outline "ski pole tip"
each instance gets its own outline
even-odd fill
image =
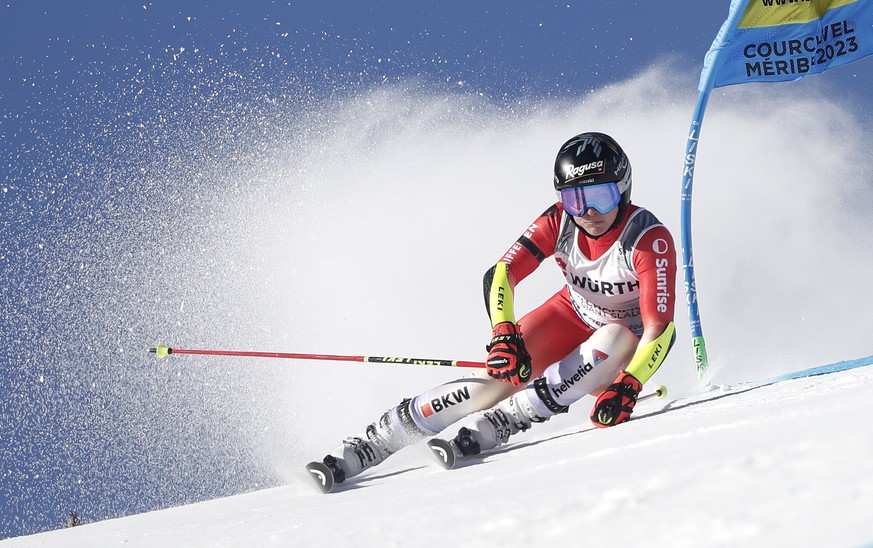
[[[165,357],[169,354],[172,353],[172,349],[163,344],[158,343],[156,347],[149,349],[149,352],[156,354],[157,358],[160,359]]]
[[[663,385],[659,385],[655,387],[654,391],[657,395],[656,398],[659,399],[664,399],[667,395],[667,388]]]

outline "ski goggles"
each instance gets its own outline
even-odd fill
[[[589,186],[563,189],[559,192],[564,210],[572,216],[582,216],[590,207],[602,214],[609,212],[621,202],[621,194],[616,183],[609,182]]]

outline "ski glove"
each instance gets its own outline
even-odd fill
[[[602,428],[616,425],[629,419],[634,407],[638,395],[642,388],[641,382],[628,372],[622,372],[615,380],[598,398],[595,404],[590,417],[595,426]]]
[[[499,322],[492,330],[492,339],[487,348],[489,354],[486,363],[486,370],[489,376],[495,379],[511,383],[516,386],[522,386],[530,380],[532,372],[531,358],[526,349],[518,326],[512,322]]]

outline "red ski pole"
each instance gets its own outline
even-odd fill
[[[221,350],[203,350],[170,348],[163,344],[159,344],[154,348],[150,348],[149,353],[156,353],[158,360],[172,354],[208,355],[242,357],[254,357],[311,360],[344,361],[349,361],[373,363],[390,363],[420,365],[429,365],[463,367],[481,368],[486,365],[482,362],[478,362],[455,360],[431,359],[400,357],[383,357],[292,353]]]

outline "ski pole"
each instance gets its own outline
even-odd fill
[[[181,349],[172,348],[160,343],[154,348],[150,348],[148,352],[156,354],[158,360],[172,354],[205,355],[240,357],[256,357],[290,359],[340,361],[350,361],[370,363],[391,363],[417,365],[430,365],[460,367],[481,368],[485,367],[485,363],[459,360],[430,359],[401,357],[384,357],[362,356],[272,352],[247,351],[215,350]],[[662,385],[657,385],[652,393],[647,394],[638,398],[637,403],[652,398],[663,399],[667,394],[667,388]]]
[[[637,403],[651,398],[662,399],[666,397],[667,393],[667,388],[662,385],[657,385],[652,393],[642,396],[637,399]]]
[[[149,352],[155,354],[160,359],[172,354],[207,355],[242,357],[252,357],[312,360],[347,361],[374,363],[389,363],[419,365],[428,365],[481,368],[486,365],[482,362],[478,362],[455,360],[431,359],[400,357],[383,357],[292,353],[242,351],[224,350],[202,350],[170,348],[160,343],[154,348],[150,348]]]

